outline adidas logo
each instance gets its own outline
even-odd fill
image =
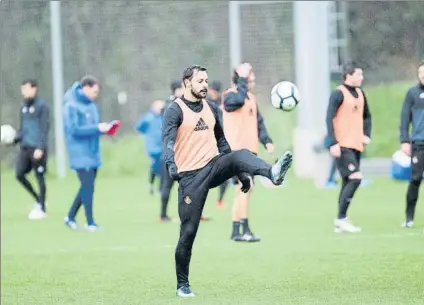
[[[200,118],[196,125],[196,126],[194,130],[194,131],[198,131],[207,130],[208,128],[208,127],[202,118]]]

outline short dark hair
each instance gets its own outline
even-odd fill
[[[222,85],[220,81],[216,80],[212,81],[212,82],[210,86],[210,89],[214,90],[218,92],[222,91],[221,90]]]
[[[32,88],[36,88],[38,87],[38,83],[36,79],[32,78],[27,78],[23,80],[21,84],[23,86],[27,84],[29,84]]]
[[[355,62],[351,61],[346,63],[345,63],[342,68],[342,76],[343,80],[346,80],[346,76],[349,75],[353,75],[356,69],[360,69],[360,68]]]
[[[178,89],[182,87],[182,82],[180,80],[176,80],[172,82],[170,88],[172,93],[174,93],[176,89]]]
[[[420,67],[424,66],[424,60],[423,60],[419,62],[417,69],[421,68]]]
[[[184,70],[182,79],[183,83],[185,80],[191,80],[193,77],[195,72],[203,71],[206,72],[207,70],[206,68],[199,65],[192,65]]]
[[[82,88],[86,86],[92,87],[96,85],[99,85],[99,83],[98,79],[93,76],[90,75],[86,75],[88,76],[84,76],[80,81],[80,84]]]

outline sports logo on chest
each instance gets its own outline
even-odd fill
[[[194,129],[194,131],[203,131],[209,129],[208,125],[205,122],[201,116],[197,123]]]
[[[420,99],[424,99],[424,92],[423,92],[419,95]]]

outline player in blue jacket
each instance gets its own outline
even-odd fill
[[[162,150],[162,112],[165,105],[165,102],[161,100],[155,100],[152,104],[148,112],[142,116],[139,120],[136,125],[136,129],[144,138],[145,150],[151,162],[150,171],[149,181],[150,185],[150,194],[154,194],[154,185],[155,177],[158,176],[160,177],[162,168],[161,164]]]
[[[76,82],[72,87],[67,90],[64,96],[63,113],[63,118],[65,139],[68,156],[71,169],[76,171],[80,182],[80,188],[65,220],[65,224],[73,230],[78,230],[78,226],[75,220],[76,215],[81,206],[84,205],[87,222],[86,231],[96,231],[100,228],[93,219],[93,198],[95,181],[98,169],[101,165],[100,148],[100,136],[108,132],[110,128],[110,123],[100,123],[100,116],[98,106],[94,101],[97,97],[100,89],[98,81],[94,77],[86,76],[80,82]]]

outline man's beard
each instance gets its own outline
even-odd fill
[[[191,93],[194,97],[198,99],[201,99],[205,96],[201,96],[204,94],[206,97],[207,92],[204,93],[200,92],[196,92],[192,89],[191,88]]]

